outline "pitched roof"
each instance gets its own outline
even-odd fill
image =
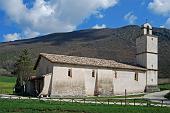
[[[101,67],[108,68],[123,69],[138,70],[140,70],[145,71],[146,69],[141,67],[129,65],[127,64],[119,63],[113,60],[100,59],[94,58],[82,57],[74,56],[60,55],[54,54],[40,53],[39,57],[35,66],[34,68],[35,70],[41,57],[43,57],[47,59],[48,60],[53,63],[66,64],[82,65],[90,66]]]

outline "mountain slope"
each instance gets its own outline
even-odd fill
[[[136,48],[135,41],[138,36],[140,36],[140,26],[136,26],[132,25],[134,26],[127,26],[115,29],[104,29],[96,30],[92,29],[86,30],[76,31],[68,33],[57,33],[51,34],[44,36],[39,37],[30,39],[4,43],[0,43],[0,66],[9,70],[11,69],[12,65],[17,57],[19,52],[24,48],[28,48],[33,53],[32,56],[34,60],[35,61],[39,53],[42,52],[61,54],[81,56],[92,57],[117,60],[115,61],[131,64],[135,64]],[[169,77],[170,79],[170,72],[167,70],[170,69],[170,30],[166,29],[154,28],[153,30],[153,34],[159,36],[159,77]]]

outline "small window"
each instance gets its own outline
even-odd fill
[[[135,78],[134,78],[137,82],[138,80],[138,72],[135,72]]]
[[[68,76],[71,77],[72,77],[72,69],[68,69]]]
[[[153,78],[151,80],[153,83]]]
[[[117,78],[117,71],[115,71],[115,78]]]
[[[149,26],[147,26],[147,34],[151,34],[149,33],[150,29]]]
[[[92,70],[92,77],[95,77],[95,70]]]

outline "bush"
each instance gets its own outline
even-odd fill
[[[170,92],[169,93],[168,92],[165,96],[163,96],[169,100],[170,100]]]

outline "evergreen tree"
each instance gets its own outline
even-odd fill
[[[30,76],[32,76],[34,73],[33,69],[33,65],[30,54],[27,49],[24,49],[18,59],[15,64],[15,68],[14,73],[17,77],[16,86],[15,84],[15,89],[21,90],[22,88],[28,80]]]

